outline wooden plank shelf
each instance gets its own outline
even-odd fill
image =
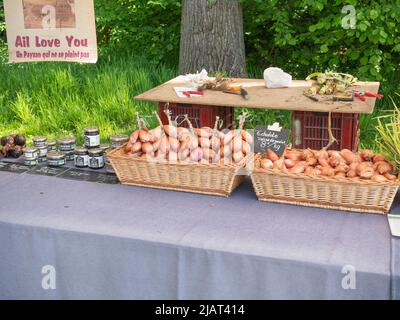
[[[234,79],[233,85],[242,85],[249,93],[250,99],[245,101],[242,97],[217,91],[206,90],[203,97],[179,98],[174,91],[174,87],[186,86],[183,76],[179,76],[161,85],[139,95],[134,98],[138,100],[187,104],[194,104],[214,106],[241,107],[267,109],[320,112],[355,113],[359,114],[363,113],[367,114],[371,114],[374,109],[376,98],[372,98],[366,97],[365,103],[357,98],[353,102],[313,101],[303,95],[304,90],[312,85],[313,81],[294,80],[291,86],[287,88],[270,89],[266,88],[264,80],[260,79]],[[378,93],[380,82],[358,82],[352,89],[360,91],[367,91],[373,93]]]

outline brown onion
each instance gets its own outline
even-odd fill
[[[266,154],[267,158],[274,162],[280,159],[278,155],[273,151],[270,149],[268,149]]]
[[[273,167],[273,162],[269,159],[261,159],[260,166],[264,169],[272,169]]]
[[[361,156],[363,159],[363,160],[367,161],[371,161],[373,159],[374,155],[374,153],[370,150],[369,150],[366,149],[361,152]]]

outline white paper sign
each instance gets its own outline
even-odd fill
[[[97,44],[94,8],[93,0],[4,0],[4,4],[9,57],[9,62],[59,61],[76,62],[97,63]]]

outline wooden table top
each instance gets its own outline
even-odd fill
[[[261,79],[234,79],[233,85],[237,86],[241,85],[249,92],[250,100],[244,100],[241,96],[237,95],[229,94],[218,91],[205,90],[203,97],[179,98],[175,92],[174,87],[182,87],[187,86],[182,75],[139,95],[134,98],[138,100],[177,103],[195,104],[215,106],[240,107],[253,108],[304,111],[321,112],[360,113],[369,114],[373,112],[376,100],[376,98],[370,98],[366,97],[365,103],[357,98],[353,102],[329,101],[314,101],[304,96],[303,91],[312,85],[313,81],[295,80],[289,88],[268,89],[265,85],[265,81]],[[373,93],[378,93],[380,82],[358,82],[352,89],[360,91],[367,91]]]

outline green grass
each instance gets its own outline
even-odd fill
[[[107,141],[110,135],[116,133],[130,133],[136,126],[135,111],[150,115],[156,104],[134,101],[133,97],[138,94],[177,75],[175,70],[162,65],[156,66],[141,58],[133,58],[101,62],[96,65],[65,64],[49,63],[10,65],[0,64],[0,135],[19,133],[26,135],[28,139],[37,134],[45,135],[51,138],[56,138],[73,134],[82,142],[83,127],[93,125],[100,127],[103,140]]]
[[[153,110],[156,110],[156,104],[134,101],[134,96],[176,76],[177,72],[175,68],[155,64],[143,58],[129,57],[119,59],[103,60],[94,65],[48,63],[26,64],[11,65],[0,63],[0,135],[19,133],[26,135],[28,140],[35,135],[45,135],[52,139],[74,134],[82,143],[83,127],[95,125],[100,128],[103,142],[107,142],[110,135],[117,133],[131,133],[136,127],[135,112],[150,116]],[[361,116],[361,146],[378,150],[376,123],[376,117],[383,114],[392,104],[389,98],[398,82],[397,78],[382,86],[382,91],[387,97],[378,103],[374,114]],[[250,113],[245,127],[252,128],[259,124],[264,125],[279,121],[283,127],[291,128],[291,112],[276,110],[239,109],[238,113],[245,110]],[[249,67],[249,77],[262,78],[262,70]],[[150,125],[156,125],[156,120],[150,117]]]

